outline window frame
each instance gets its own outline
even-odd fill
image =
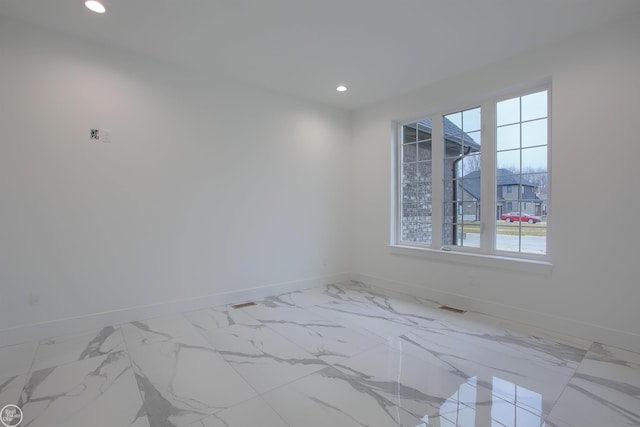
[[[545,79],[539,83],[506,90],[484,97],[446,108],[439,108],[430,113],[416,115],[404,120],[395,120],[391,122],[391,146],[392,176],[390,248],[392,253],[399,255],[406,255],[450,261],[468,263],[474,265],[512,269],[543,273],[550,273],[552,269],[550,245],[552,230],[551,196],[552,192],[551,164],[553,115],[552,110],[552,87],[550,79]],[[516,97],[520,97],[547,90],[547,192],[546,205],[547,221],[546,254],[536,254],[496,250],[496,223],[495,218],[497,213],[496,132],[497,127],[496,114],[497,102]],[[482,112],[481,121],[481,168],[491,172],[481,174],[481,192],[486,202],[480,204],[481,223],[480,247],[442,246],[443,213],[441,208],[444,196],[443,133],[442,119],[451,112],[475,108],[480,107]],[[401,240],[402,214],[402,169],[402,126],[430,118],[433,124],[432,141],[432,227],[431,244]]]

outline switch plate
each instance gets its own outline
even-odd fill
[[[103,129],[99,132],[101,132],[101,139],[103,143],[111,143],[112,141],[113,140],[111,138],[112,134],[110,129]]]
[[[32,292],[31,294],[30,292],[29,299],[30,305],[35,306],[41,305],[40,304],[40,294],[38,293]]]

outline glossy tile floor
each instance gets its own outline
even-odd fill
[[[83,334],[0,348],[0,405],[18,404],[24,411],[23,426],[41,427],[134,426],[244,427],[435,426],[549,427],[640,426],[640,354],[545,332],[476,313],[455,314],[439,309],[435,302],[371,289],[352,282],[267,298],[250,307],[235,309],[225,306],[121,325]]]

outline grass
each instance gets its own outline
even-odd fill
[[[521,232],[522,230],[521,236],[546,236],[547,234],[546,222],[542,222],[534,224],[529,224],[523,221]],[[496,221],[496,233],[502,235],[512,235],[516,236],[520,234],[520,222],[513,222],[509,223],[504,221]],[[471,233],[480,233],[480,223],[477,221],[466,221],[463,225],[464,232]]]

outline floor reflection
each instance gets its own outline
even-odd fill
[[[526,388],[495,376],[487,384],[491,385],[490,391],[484,387],[478,387],[478,378],[474,376],[470,378],[455,391],[442,405],[437,416],[430,417],[426,415],[421,419],[425,422],[416,427],[483,427],[487,426],[496,427],[540,427],[543,421],[542,402],[542,395]],[[478,403],[476,402],[488,402],[489,404]]]

